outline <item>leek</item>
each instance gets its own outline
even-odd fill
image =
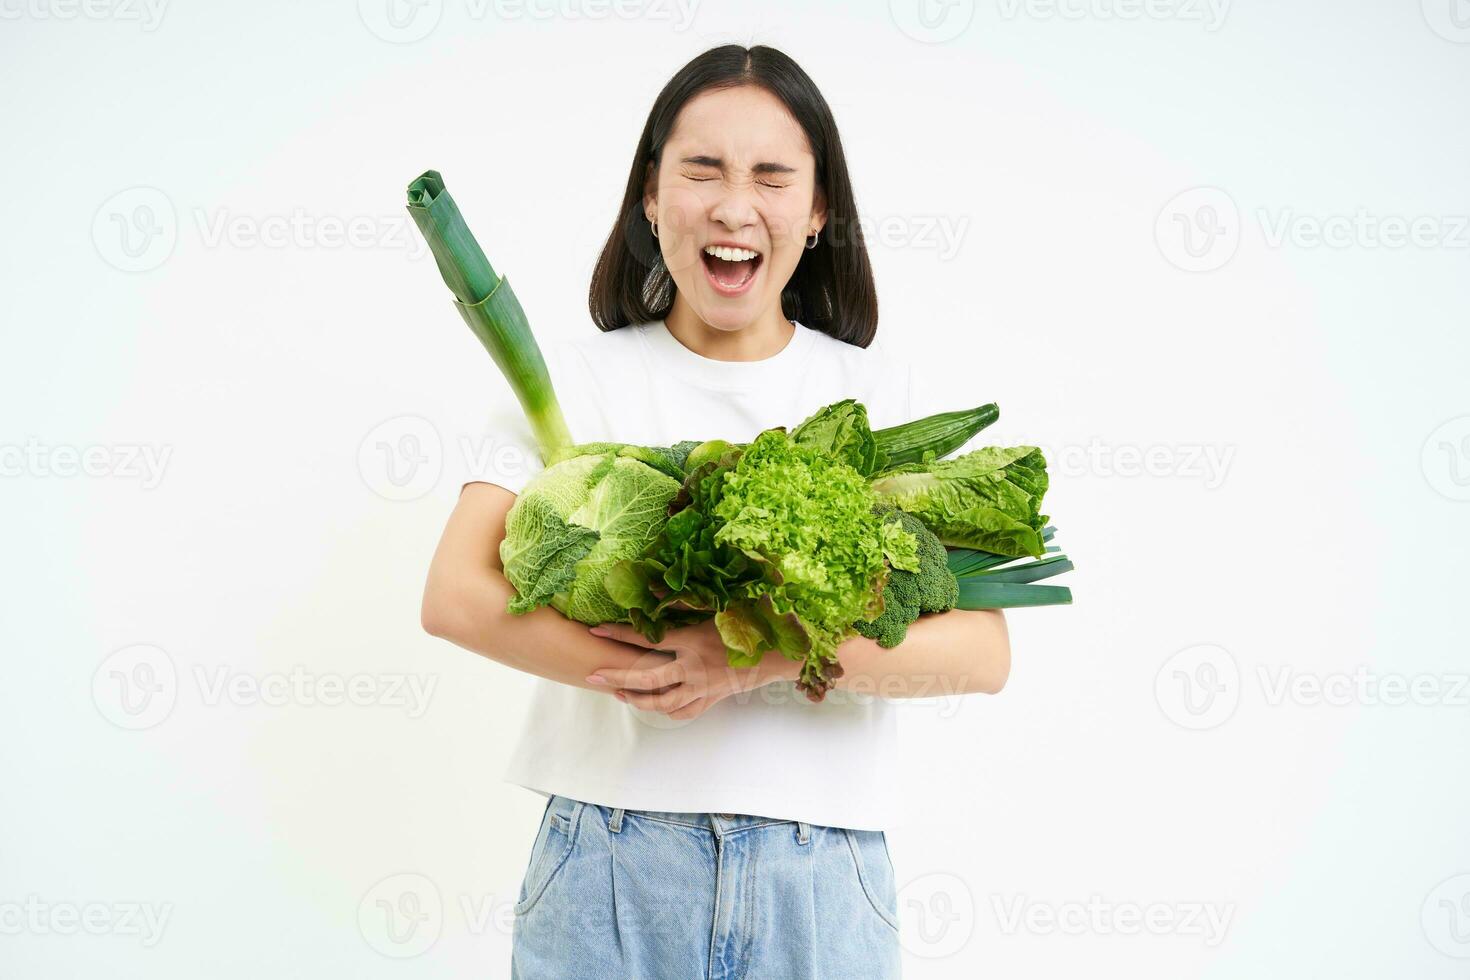
[[[444,281],[454,295],[454,303],[464,321],[488,351],[517,398],[531,426],[544,462],[574,443],[554,391],[541,349],[534,338],[523,310],[506,277],[498,276],[468,227],[438,172],[429,170],[408,185],[408,211],[429,246]]]
[[[979,579],[965,578],[959,579],[959,599],[956,608],[971,610],[976,609],[996,609],[1065,604],[1070,604],[1073,599],[1069,587],[997,582],[989,582],[983,577]]]
[[[948,548],[947,560],[950,571],[956,576],[960,589],[957,609],[989,609],[1064,604],[1072,603],[1071,590],[1066,587],[1038,585],[1034,583],[1075,569],[1073,563],[1054,546],[1047,546],[1043,558],[1018,558],[970,548]],[[1050,542],[1055,532],[1055,527],[1048,526],[1042,530],[1042,542]]]

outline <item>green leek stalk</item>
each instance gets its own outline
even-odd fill
[[[1034,583],[1075,569],[1073,563],[1054,546],[1047,546],[1043,558],[1022,559],[969,548],[947,548],[947,562],[959,585],[958,609],[999,609],[1072,603],[1072,594],[1068,587],[1038,585]],[[1042,542],[1050,542],[1055,532],[1055,527],[1047,526],[1042,533]]]
[[[408,185],[408,211],[429,246],[444,281],[454,295],[454,303],[464,321],[489,352],[517,398],[533,430],[544,463],[573,442],[551,382],[546,364],[523,310],[506,277],[498,276],[468,227],[438,172],[429,170]]]

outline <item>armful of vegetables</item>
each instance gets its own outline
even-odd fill
[[[797,687],[819,702],[842,672],[834,651],[857,632],[888,648],[903,642],[908,626],[925,612],[1070,603],[1070,589],[1034,583],[1074,567],[1048,543],[1053,533],[1040,509],[1047,486],[1046,461],[1036,447],[990,447],[945,459],[999,417],[995,404],[944,413],[873,431],[864,405],[850,398],[823,407],[793,429],[767,428],[748,443],[687,440],[667,447],[572,442],[539,348],[507,280],[494,274],[436,172],[429,171],[409,185],[409,210],[428,242],[462,317],[489,351],[530,420],[546,467],[524,487],[508,514],[500,551],[505,575],[518,592],[507,608],[520,614],[546,604],[581,623],[628,622],[655,643],[671,628],[714,618],[732,666],[752,666],[771,651],[803,663]]]

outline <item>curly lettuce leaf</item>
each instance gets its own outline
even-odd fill
[[[885,519],[881,527],[882,543],[883,552],[892,568],[916,573],[920,566],[919,543],[918,538],[898,521]]]

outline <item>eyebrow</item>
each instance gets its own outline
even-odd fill
[[[757,174],[791,174],[797,172],[795,168],[777,162],[760,162],[753,167],[753,172]],[[724,163],[723,159],[706,155],[696,155],[682,158],[681,163],[712,167],[724,170]]]

